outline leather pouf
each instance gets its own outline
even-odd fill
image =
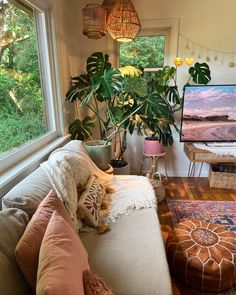
[[[185,282],[187,284],[203,291],[219,292],[231,288],[236,282],[236,234],[228,230],[224,227],[218,225],[191,219],[182,222],[176,225],[169,235],[166,244],[167,257],[170,269],[174,275]]]

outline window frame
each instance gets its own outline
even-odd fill
[[[45,117],[49,131],[47,132],[39,138],[26,143],[12,151],[8,153],[0,159],[0,174],[5,173],[6,170],[12,168],[23,159],[38,151],[61,136],[65,135],[64,130],[61,93],[59,82],[59,73],[57,53],[54,20],[51,4],[44,0],[22,0],[20,1],[31,7],[38,12],[35,17],[35,22],[39,53],[39,63],[40,71],[43,71],[43,76],[42,91],[44,95],[45,111],[46,116]],[[14,0],[12,1],[14,5]]]

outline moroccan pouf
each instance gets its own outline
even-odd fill
[[[193,287],[204,291],[219,292],[231,288],[236,282],[236,234],[221,226],[193,219],[182,222],[176,225],[169,235],[166,243],[167,257],[171,272],[187,284]]]

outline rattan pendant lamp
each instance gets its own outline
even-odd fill
[[[88,38],[93,39],[99,39],[104,36],[105,36],[106,32],[106,10],[99,4],[94,4],[93,3],[86,5],[86,7],[82,10],[83,14],[83,34],[87,36]]]
[[[114,40],[122,42],[129,42],[135,39],[141,28],[141,25],[140,20],[131,0],[116,0],[116,1],[108,18],[107,23],[107,30],[110,35]]]

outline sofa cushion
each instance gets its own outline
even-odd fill
[[[95,232],[85,233],[81,233],[81,239],[85,247],[88,252],[89,262],[92,272],[102,277],[106,283],[110,286],[116,295],[120,294],[127,295],[159,294],[164,295],[171,295],[172,291],[168,266],[166,258],[165,251],[156,209],[152,208],[135,211],[127,216],[122,216],[118,222],[112,225],[112,230],[103,235],[99,235]]]
[[[23,233],[28,222],[28,217],[26,213],[20,210],[16,209],[7,209],[0,212],[0,295],[24,295],[31,294],[31,290],[24,278],[17,264],[14,253],[18,241]]]
[[[50,220],[42,242],[40,251],[38,272],[37,279],[37,286],[36,295],[42,295],[46,294],[55,295],[61,294],[66,295],[84,294],[83,283],[83,272],[89,269],[86,253],[80,239],[76,233],[60,215],[56,210]]]
[[[39,204],[47,195],[49,191],[53,188],[49,179],[46,173],[42,167],[40,167],[33,172],[24,179],[8,192],[2,199],[2,209],[11,208],[18,208],[26,212],[29,216],[30,219],[35,212]],[[87,152],[82,142],[77,140],[73,140],[68,143],[61,148],[73,151],[81,151],[87,154]]]
[[[97,177],[93,175],[89,178],[87,185],[86,183],[86,188],[79,198],[78,207],[83,213],[85,217],[83,218],[92,226],[97,227],[99,222],[99,216],[103,199],[106,193],[106,192],[105,188],[101,185]]]
[[[26,279],[30,286],[34,289],[36,288],[36,280],[37,276],[38,260],[40,248],[48,223],[54,211],[57,210],[60,214],[73,229],[73,224],[61,200],[57,197],[52,190],[45,199],[41,203],[27,226],[25,231],[18,244],[15,251],[17,261]]]
[[[11,208],[18,208],[24,211],[28,214],[29,218],[34,214],[39,204],[47,195],[52,188],[52,186],[48,177],[42,168],[40,167],[24,179],[7,193],[2,199],[2,209]]]

